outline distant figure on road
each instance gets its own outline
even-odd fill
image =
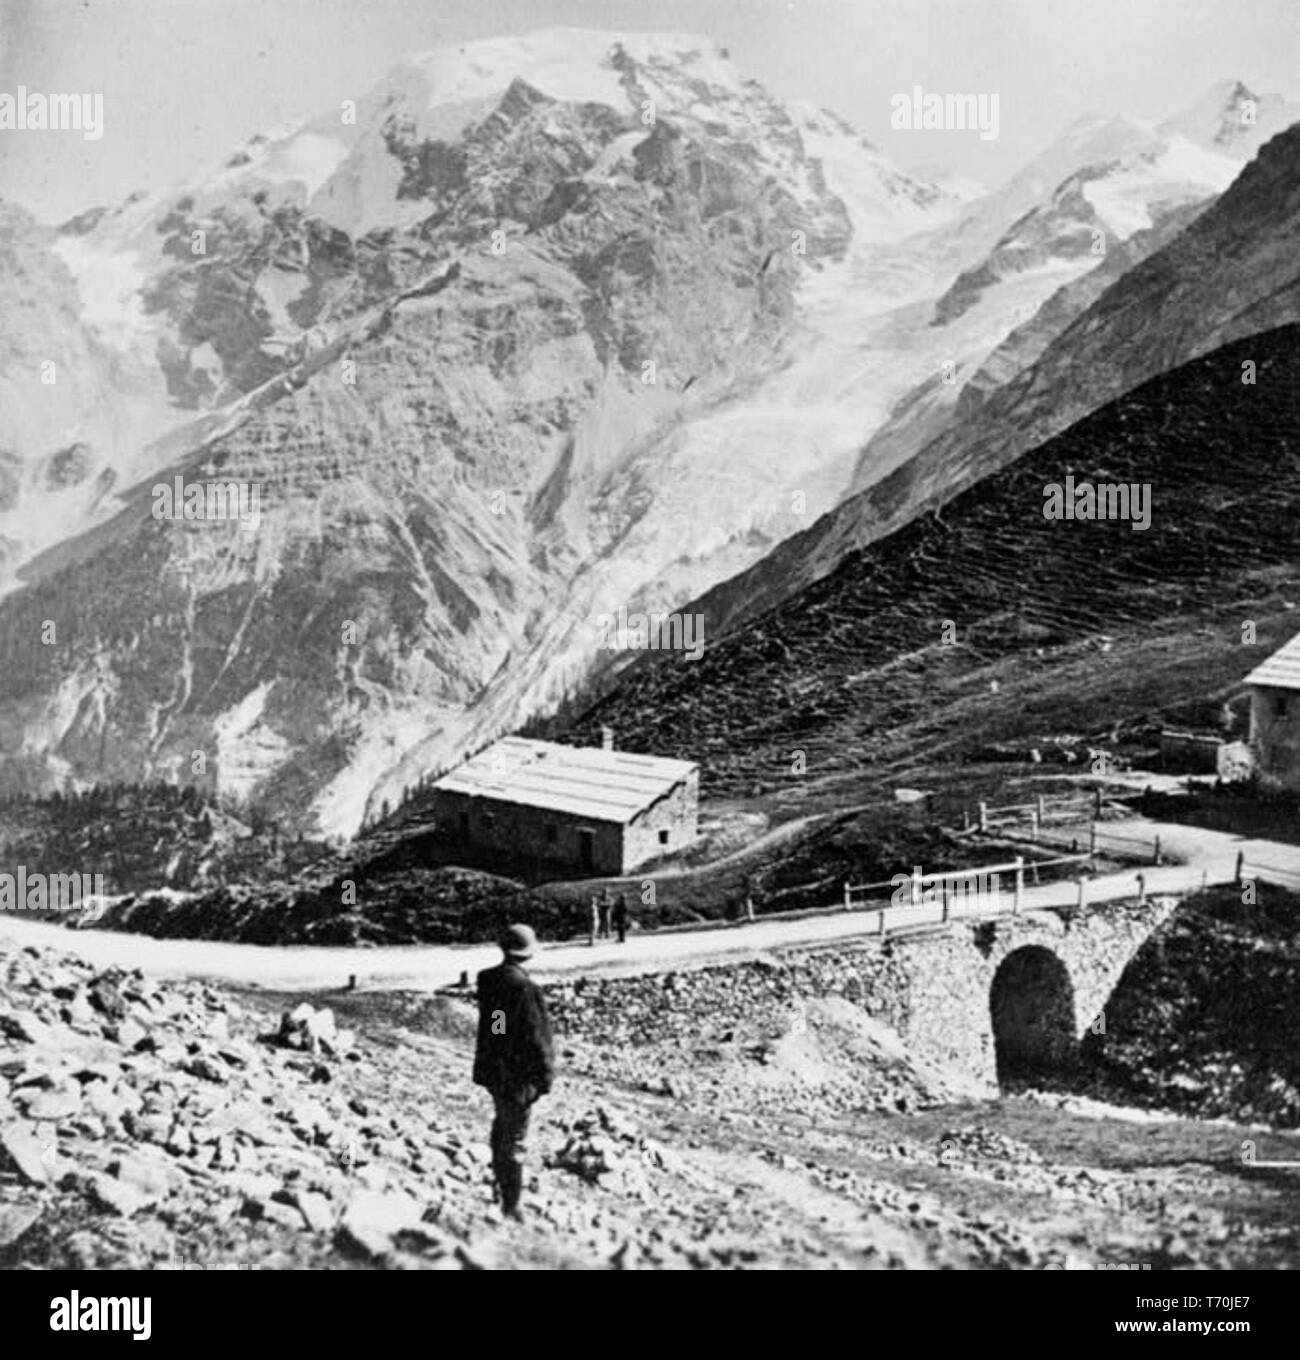
[[[608,887],[606,888],[599,905],[599,915],[600,937],[606,939],[611,938],[611,914],[612,904]]]
[[[599,932],[600,922],[600,907],[597,895],[593,894],[590,899],[589,944],[594,946]]]
[[[551,1089],[554,1073],[552,1029],[542,992],[527,974],[524,964],[536,953],[537,943],[533,930],[526,925],[511,925],[499,941],[505,957],[503,963],[477,974],[479,1017],[473,1082],[486,1088],[493,1098],[495,1113],[490,1136],[493,1171],[504,1215],[519,1220],[527,1134],[532,1104]]]
[[[612,918],[613,924],[618,934],[618,942],[625,943],[628,923],[628,913],[624,895],[620,893],[615,900],[612,911]]]

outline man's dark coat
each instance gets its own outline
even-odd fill
[[[530,1087],[534,1098],[551,1090],[554,1068],[552,1030],[543,995],[523,968],[508,961],[477,974],[479,1020],[473,1082],[494,1091],[519,1091]]]

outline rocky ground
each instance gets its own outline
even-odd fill
[[[1238,887],[1226,886],[1192,897],[1135,958],[1108,1005],[1106,1033],[1088,1035],[1083,1046],[1091,1072],[1090,1093],[1205,1118],[1234,1118],[1290,1129],[1300,1126],[1300,1019],[1295,1000],[1300,983],[1300,945],[1296,930],[1297,895],[1261,882]]]
[[[504,1224],[492,1200],[487,1164],[488,1098],[468,1081],[474,1014],[469,996],[350,993],[292,1001],[94,970],[47,949],[0,956],[0,1263],[6,1266],[365,1267],[1062,1267],[1124,1262],[1165,1266],[1285,1265],[1297,1258],[1295,1173],[1247,1172],[1231,1154],[1248,1130],[1140,1113],[1064,1095],[985,1100],[953,1075],[913,1065],[891,1031],[843,998],[800,1001],[723,1035],[687,1018],[658,1034],[618,1029],[617,1017],[560,1004],[560,1081],[535,1118],[524,1224]]]

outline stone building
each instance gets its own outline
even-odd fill
[[[1300,632],[1247,676],[1245,683],[1250,687],[1251,701],[1250,741],[1258,769],[1264,776],[1291,789],[1300,790]]]
[[[432,813],[441,832],[449,839],[476,850],[596,874],[624,874],[655,856],[675,851],[696,838],[698,814],[698,766],[691,762],[616,751],[607,732],[602,748],[584,748],[514,737],[503,739],[438,780],[432,787]]]

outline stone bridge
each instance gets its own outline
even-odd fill
[[[992,922],[958,925],[945,934],[895,941],[893,948],[905,982],[905,996],[892,1021],[917,1055],[949,1063],[991,1083],[1068,1068],[1088,1030],[1102,1031],[1105,1006],[1131,961],[1176,908],[1175,900],[1164,898],[1089,908],[1084,913],[1040,911]]]
[[[649,1043],[676,1036],[688,1046],[742,1024],[789,1015],[802,997],[844,996],[898,1031],[915,1057],[949,1065],[989,1084],[1069,1069],[1089,1028],[1099,1027],[1106,1004],[1128,965],[1178,907],[1175,898],[1153,898],[1075,909],[1039,910],[985,921],[956,921],[943,928],[892,935],[882,942],[861,937],[820,945],[782,948],[723,960],[699,960],[673,969],[546,984],[558,1027],[616,1045]]]

